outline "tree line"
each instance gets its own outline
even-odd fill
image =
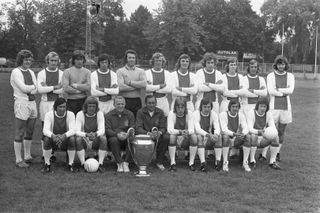
[[[162,0],[161,6],[152,13],[145,7],[140,5],[128,20],[122,6],[123,0],[96,0],[100,5],[99,13],[92,18],[91,26],[92,48],[92,55],[96,56],[105,52],[118,59],[123,57],[124,50],[131,48],[137,51],[140,59],[149,59],[154,51],[160,51],[165,54],[171,67],[173,66],[176,59],[181,53],[187,53],[195,60],[199,60],[205,52],[215,52],[219,50],[234,50],[239,52],[240,61],[243,53],[253,53],[258,55],[261,62],[272,62],[275,56],[281,53],[281,36],[284,29],[284,53],[289,59],[291,63],[314,63],[314,59],[316,27],[320,21],[320,0],[266,0],[261,9],[261,15],[256,14],[252,9],[249,0]],[[34,54],[36,59],[42,60],[49,51],[55,51],[60,54],[62,61],[67,61],[75,49],[85,49],[86,37],[86,0],[15,0],[15,3],[2,3],[0,13],[0,20],[7,20],[0,22],[0,57],[15,58],[17,52],[23,48],[30,49]]]

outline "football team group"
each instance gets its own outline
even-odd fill
[[[97,63],[98,69],[92,72],[84,67],[86,59],[82,52],[77,50],[72,55],[70,68],[63,71],[59,69],[60,59],[57,53],[51,52],[45,57],[46,67],[36,75],[30,68],[34,55],[28,50],[21,50],[17,55],[17,66],[11,73],[10,82],[13,88],[15,123],[14,149],[17,168],[28,168],[34,160],[31,154],[32,137],[38,113],[35,95],[40,94],[39,113],[43,128],[43,134],[41,142],[44,162],[43,173],[53,173],[51,165],[55,160],[55,151],[61,150],[67,152],[67,168],[69,172],[83,171],[85,161],[89,151],[93,152],[99,164],[98,171],[103,173],[106,169],[103,164],[108,152],[112,152],[113,158],[117,165],[117,172],[130,172],[129,165],[133,160],[128,147],[128,141],[134,140],[135,135],[149,135],[151,140],[157,141],[155,165],[161,170],[177,171],[176,158],[176,150],[187,150],[190,171],[199,170],[206,173],[209,169],[206,162],[207,156],[214,156],[214,170],[229,172],[229,159],[241,154],[241,161],[244,171],[249,172],[256,167],[256,162],[269,160],[268,165],[273,169],[280,169],[280,150],[283,143],[287,124],[292,122],[292,114],[290,96],[293,92],[295,83],[293,74],[288,72],[289,68],[288,61],[285,56],[277,56],[266,80],[259,75],[259,63],[255,60],[250,61],[245,75],[239,74],[237,58],[229,58],[223,72],[216,70],[217,56],[212,53],[205,53],[202,60],[202,67],[194,73],[190,71],[191,60],[188,54],[183,54],[178,58],[175,69],[172,73],[164,69],[166,62],[164,55],[158,52],[154,53],[150,61],[153,68],[146,70],[137,67],[137,53],[133,50],[126,50],[124,57],[124,66],[115,72],[110,69],[110,57],[106,54],[99,55]],[[194,162],[197,154],[201,165],[197,169]],[[80,162],[79,166],[73,166],[76,155]],[[165,155],[167,150],[170,158],[168,166]],[[261,154],[256,154],[257,148],[261,148]]]

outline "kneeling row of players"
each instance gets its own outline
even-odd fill
[[[229,102],[228,110],[217,115],[212,109],[212,103],[207,99],[202,99],[199,109],[192,113],[188,112],[185,98],[180,97],[175,100],[173,109],[166,118],[162,110],[156,107],[156,98],[151,95],[145,98],[146,106],[139,110],[135,119],[133,113],[125,109],[125,99],[121,96],[116,96],[114,100],[114,109],[105,115],[99,110],[98,101],[93,97],[88,97],[83,106],[83,110],[79,112],[75,118],[74,114],[66,110],[66,99],[58,98],[54,104],[54,110],[47,113],[45,117],[43,131],[43,153],[45,164],[42,170],[45,174],[51,172],[50,159],[53,150],[60,150],[67,151],[68,159],[68,171],[75,172],[74,163],[75,155],[77,155],[81,165],[79,170],[84,170],[85,157],[87,148],[96,151],[99,164],[98,172],[104,172],[103,162],[109,146],[117,164],[117,172],[130,172],[129,167],[131,156],[127,144],[128,139],[133,133],[132,128],[136,134],[149,135],[151,139],[157,141],[156,164],[160,170],[166,170],[163,164],[167,149],[170,157],[170,166],[168,171],[177,171],[175,159],[177,147],[190,150],[189,165],[190,170],[195,171],[194,161],[197,153],[201,164],[200,170],[207,173],[207,166],[205,156],[205,149],[214,149],[215,155],[215,170],[229,172],[228,160],[230,147],[241,148],[243,152],[243,159],[242,166],[246,172],[250,172],[256,165],[255,155],[257,148],[262,148],[270,145],[270,155],[269,166],[274,169],[281,169],[276,160],[279,147],[279,141],[276,131],[273,136],[264,132],[267,127],[275,129],[275,125],[272,116],[268,110],[269,100],[265,98],[259,99],[255,108],[245,116],[239,111],[240,104],[236,99]],[[125,160],[121,156],[121,149],[126,151]],[[151,131],[155,126],[158,131]]]

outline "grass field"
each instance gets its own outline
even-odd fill
[[[130,174],[116,174],[114,162],[106,162],[107,173],[101,174],[76,173],[72,175],[64,170],[64,162],[65,158],[63,153],[57,153],[58,162],[53,165],[55,173],[50,175],[43,175],[40,171],[42,164],[40,157],[40,123],[38,122],[32,149],[33,155],[38,156],[35,163],[28,170],[15,168],[13,145],[13,135],[14,125],[12,89],[9,84],[9,73],[0,73],[0,96],[1,100],[0,129],[0,212],[250,212],[254,213],[267,212],[320,212],[320,133],[319,129],[320,111],[320,81],[309,81],[296,79],[296,88],[292,98],[293,104],[294,122],[288,126],[285,143],[282,149],[282,170],[278,171],[272,170],[265,164],[258,163],[257,168],[250,173],[245,173],[238,162],[231,162],[229,173],[216,172],[213,168],[213,162],[209,161],[210,171],[206,174],[198,172],[192,172],[187,169],[187,162],[183,160],[178,162],[178,170],[175,174],[167,171],[161,172],[151,165],[152,176],[148,178],[137,178]]]

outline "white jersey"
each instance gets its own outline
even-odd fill
[[[280,73],[278,71],[274,71],[274,72],[269,73],[267,77],[267,86],[270,97],[270,108],[271,110],[276,109],[280,109],[287,110],[291,111],[291,105],[290,96],[293,92],[295,86],[295,82],[294,75],[291,73],[286,72]],[[276,99],[285,99],[278,102],[277,102]]]
[[[233,133],[238,132],[243,133],[245,136],[249,132],[245,116],[240,112],[236,113],[238,114],[234,116],[231,115],[229,111],[224,111],[219,114],[219,117],[221,128],[222,133],[231,136],[233,136]],[[238,123],[229,123],[229,117],[230,119],[231,120],[236,120],[237,116],[238,118]],[[229,127],[233,126],[234,125],[238,126],[238,128],[237,130],[233,130]],[[242,131],[239,131],[240,130]]]
[[[86,116],[82,110],[77,113],[76,118],[75,131],[77,136],[85,137],[86,133],[90,133],[89,132],[85,132],[85,116]],[[97,132],[96,130],[97,136],[101,136],[105,134],[105,123],[104,116],[103,112],[99,111],[96,114],[96,118]],[[92,117],[94,117],[93,115]]]
[[[245,104],[255,104],[256,102],[255,100],[255,103],[250,103],[250,100],[248,103],[248,99],[252,98],[256,99],[260,96],[261,97],[266,97],[268,93],[266,83],[264,78],[256,75],[256,76],[253,77],[249,75],[247,75],[243,77],[243,90],[242,103]],[[253,93],[248,90],[249,89],[253,89]],[[250,85],[251,83],[251,87]]]
[[[153,93],[170,94],[172,90],[171,85],[172,87],[171,80],[171,75],[169,71],[162,69],[159,71],[157,71],[152,68],[153,69],[146,70],[146,78],[147,80],[146,93]],[[152,73],[161,74],[163,71],[164,73],[164,81],[166,84],[166,86],[164,88],[160,89],[160,84],[153,84],[159,79],[154,79]]]
[[[168,133],[174,135],[178,135],[179,133],[179,129],[175,129],[176,120],[177,118],[176,113],[175,113],[172,111],[170,111],[167,120],[167,129]],[[189,135],[193,134],[194,132],[194,126],[192,120],[192,113],[193,112],[189,111],[188,112],[186,115],[186,122],[188,129]]]
[[[15,68],[14,70],[13,68],[10,78],[10,83],[13,89],[13,94],[15,99],[17,100],[17,99],[29,101],[28,93],[29,94],[36,94],[37,92],[37,88],[36,86],[37,82],[36,77],[33,71],[29,69],[27,70],[23,70],[20,68]],[[33,84],[26,84],[23,73],[21,72],[29,72],[31,76]]]
[[[194,125],[195,131],[196,133],[201,135],[204,136],[210,133],[201,128],[200,122],[201,120],[201,113],[199,110],[197,110],[192,113]],[[220,135],[220,127],[218,115],[212,110],[211,109],[210,116],[210,125],[209,123],[210,129],[214,128],[214,134]]]
[[[101,72],[100,69],[97,70],[91,73],[91,95],[97,97],[99,97],[109,95],[114,96],[119,94],[119,88],[117,80],[117,76],[116,73],[110,70],[109,70],[106,72]],[[111,74],[110,75],[110,87],[106,87],[103,85],[99,85],[99,82],[98,73],[102,76]],[[101,87],[105,90],[104,91],[100,91],[96,89],[97,87]],[[112,85],[117,85],[116,89],[112,87]]]
[[[44,101],[49,101],[47,93],[49,93],[51,92],[60,96],[62,95],[63,91],[62,87],[61,89],[54,90],[54,85],[50,86],[48,85],[47,81],[47,77],[46,72],[54,74],[58,72],[58,78],[56,84],[56,85],[61,84],[63,73],[64,72],[58,69],[52,71],[48,69],[44,69],[40,71],[37,76],[37,85],[38,91],[41,95],[41,100]],[[53,101],[55,100],[50,100]]]
[[[54,123],[54,113],[57,117],[57,115],[55,111],[50,111],[45,114],[45,116],[43,130],[43,135],[48,137],[51,138],[53,133]],[[70,111],[66,111],[66,125],[67,129],[66,136],[67,137],[73,136],[75,133],[75,128],[74,130],[75,124],[75,118],[74,113],[73,113]]]
[[[275,125],[272,114],[269,110],[266,114],[262,115],[256,114],[258,113],[254,110],[250,110],[248,114],[247,115],[247,121],[248,129],[251,134],[258,134],[258,130],[261,130],[262,127],[263,129],[267,127],[274,127],[275,129]],[[259,121],[256,121],[256,116],[264,120],[265,118],[265,124],[258,124]],[[261,126],[259,129],[258,126]]]

